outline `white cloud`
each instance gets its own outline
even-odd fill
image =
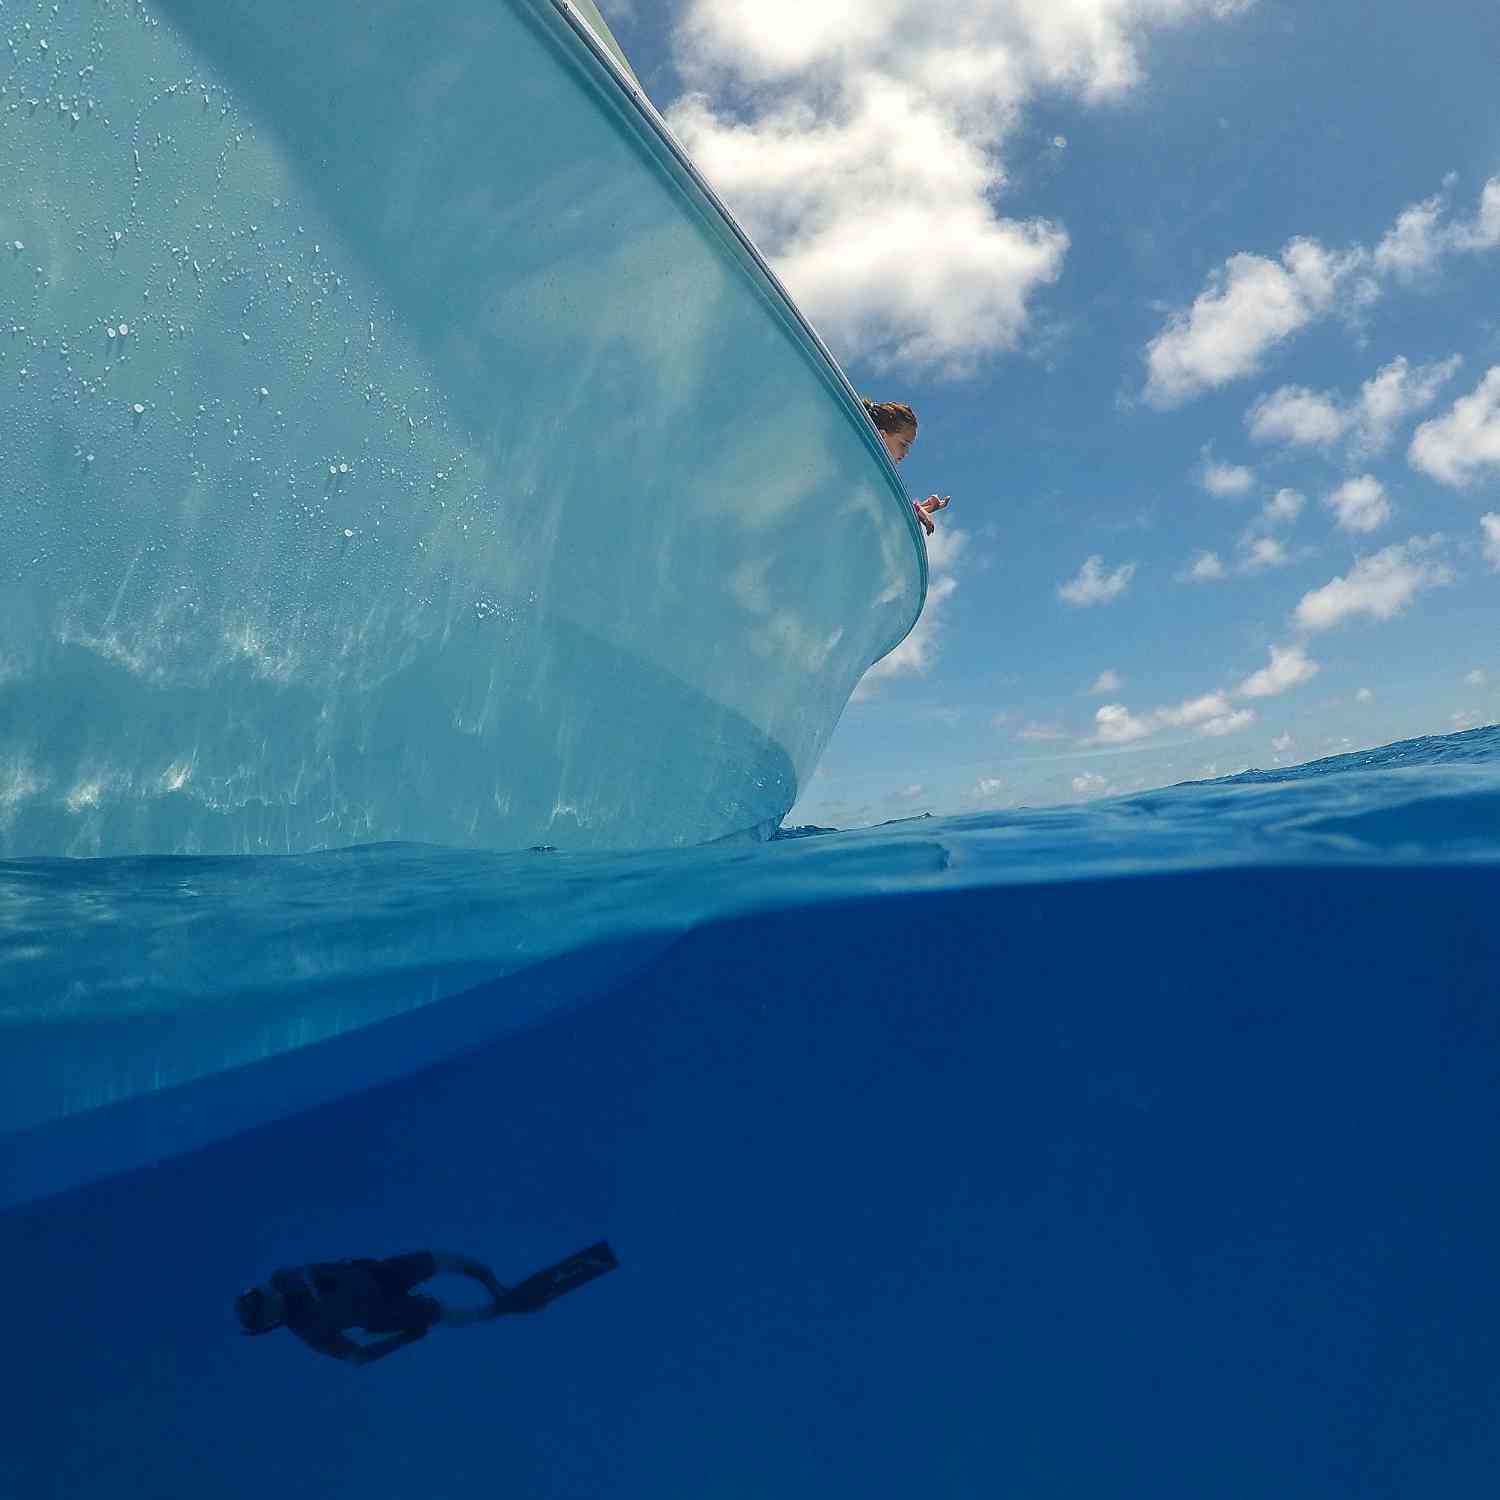
[[[1500,571],[1500,513],[1491,512],[1480,516],[1480,524],[1483,538],[1482,549],[1484,558],[1496,571]]]
[[[1297,520],[1305,504],[1305,497],[1295,489],[1283,488],[1267,501],[1261,513],[1262,522],[1267,526],[1274,526],[1280,524],[1292,524]]]
[[[1032,721],[1023,726],[1016,734],[1019,739],[1029,742],[1048,742],[1066,738],[1066,732],[1061,725]]]
[[[1155,733],[1159,725],[1151,720],[1133,717],[1123,704],[1106,704],[1097,709],[1095,739],[1100,742],[1118,744],[1128,743]]]
[[[1226,575],[1226,570],[1216,553],[1204,551],[1197,553],[1189,568],[1179,577],[1185,581],[1203,582],[1223,579]]]
[[[1293,744],[1293,738],[1290,733],[1284,733],[1272,739],[1272,749],[1278,754],[1283,754],[1290,750]]]
[[[1098,676],[1088,691],[1090,695],[1097,695],[1118,692],[1123,685],[1122,679],[1113,669],[1105,669]]]
[[[1420,590],[1452,582],[1452,572],[1446,565],[1424,556],[1439,546],[1442,538],[1434,536],[1426,538],[1414,537],[1406,543],[1392,545],[1375,554],[1360,558],[1347,575],[1337,576],[1328,583],[1304,596],[1295,609],[1295,623],[1309,630],[1326,629],[1360,614],[1379,620],[1389,620],[1405,609]]]
[[[1488,468],[1500,468],[1500,365],[1492,366],[1472,393],[1458,399],[1446,415],[1424,422],[1417,428],[1407,453],[1411,465],[1445,484],[1463,487]]]
[[[1411,367],[1403,356],[1380,368],[1376,375],[1362,385],[1355,421],[1355,450],[1361,453],[1379,454],[1388,446],[1400,424],[1409,416],[1430,406],[1443,386],[1457,371],[1462,363],[1460,354],[1447,359]]]
[[[802,0],[692,0],[675,38],[680,65],[702,70],[733,70],[743,83],[785,88],[804,85],[808,73],[828,72],[838,81],[847,69],[881,70],[918,81],[949,82],[954,109],[1012,108],[1040,88],[1072,90],[1091,102],[1117,99],[1142,80],[1139,53],[1146,23],[1169,24],[1205,15],[1224,19],[1248,8],[1253,0],[1068,0],[1068,4],[993,4],[986,0],[956,0],[940,12],[918,0],[828,0],[813,6]]]
[[[1192,726],[1221,717],[1230,712],[1230,705],[1224,694],[1216,691],[1184,702],[1175,707],[1162,707],[1155,710],[1155,717],[1161,724],[1176,727]]]
[[[1255,711],[1247,708],[1227,713],[1208,720],[1199,726],[1199,733],[1205,736],[1218,737],[1234,733],[1246,728],[1256,720]]]
[[[1455,238],[1455,247],[1460,250],[1483,251],[1500,246],[1500,177],[1492,177],[1484,184],[1475,217],[1469,224],[1459,226]]]
[[[1123,745],[1148,737],[1165,728],[1189,728],[1200,736],[1219,737],[1247,727],[1256,717],[1252,709],[1234,709],[1227,695],[1221,691],[1214,691],[1173,705],[1161,706],[1144,715],[1133,715],[1125,705],[1116,703],[1101,706],[1095,713],[1095,732],[1084,743]]]
[[[1363,703],[1372,701],[1374,696],[1372,691],[1367,687],[1361,687],[1355,694],[1356,701]]]
[[[1259,399],[1245,415],[1250,435],[1256,441],[1274,441],[1297,445],[1330,445],[1340,440],[1348,430],[1350,416],[1333,397],[1301,386],[1286,385]]]
[[[1291,560],[1284,544],[1269,535],[1276,530],[1295,523],[1306,504],[1305,497],[1296,489],[1282,488],[1266,501],[1257,515],[1251,520],[1241,539],[1241,546],[1249,551],[1245,565],[1248,570],[1278,565]]]
[[[1004,782],[1001,778],[986,777],[977,779],[973,793],[975,797],[983,799],[992,798],[1003,790]]]
[[[1119,597],[1127,588],[1137,566],[1133,563],[1123,564],[1111,571],[1105,571],[1102,556],[1094,555],[1086,559],[1076,577],[1058,588],[1058,595],[1064,602],[1080,607],[1110,602]]]
[[[1391,518],[1392,509],[1381,482],[1371,474],[1366,474],[1347,481],[1326,497],[1325,502],[1335,514],[1339,526],[1345,530],[1358,533],[1367,533],[1377,529]]]
[[[1207,492],[1218,497],[1236,496],[1248,491],[1254,480],[1253,471],[1246,467],[1216,462],[1205,452],[1203,467],[1200,474],[1200,483]]]
[[[959,586],[954,570],[968,545],[968,534],[959,529],[940,527],[936,533],[927,539],[929,570],[928,592],[922,612],[913,628],[896,648],[868,669],[850,697],[852,702],[866,701],[877,691],[881,683],[894,677],[922,675],[929,671],[935,661],[947,603]]]
[[[1164,328],[1146,346],[1146,399],[1158,407],[1173,407],[1209,389],[1258,372],[1267,353],[1305,327],[1347,305],[1356,309],[1377,299],[1382,294],[1381,277],[1408,281],[1432,269],[1445,253],[1488,250],[1500,244],[1500,176],[1486,183],[1473,221],[1444,224],[1442,194],[1404,209],[1373,252],[1360,245],[1335,253],[1309,237],[1290,240],[1277,259],[1249,252],[1236,253],[1211,273],[1191,307],[1171,313]],[[1338,409],[1305,387],[1288,387],[1282,399],[1260,413],[1263,437],[1304,442],[1332,442],[1328,427],[1338,421]]]
[[[1455,374],[1463,359],[1456,354],[1450,358],[1412,367],[1404,356],[1396,357],[1362,385],[1359,397],[1347,402],[1335,392],[1318,392],[1302,386],[1286,385],[1257,400],[1245,415],[1251,437],[1258,441],[1274,441],[1296,446],[1329,447],[1347,439],[1352,453],[1360,457],[1384,452],[1404,419],[1430,406],[1443,385]]]
[[[1095,773],[1085,773],[1072,778],[1072,788],[1075,794],[1082,796],[1103,796],[1109,789],[1110,784],[1105,776]]]
[[[1148,375],[1145,397],[1157,407],[1173,407],[1205,391],[1257,372],[1265,355],[1276,345],[1333,309],[1338,292],[1356,275],[1366,258],[1361,250],[1337,255],[1313,239],[1297,238],[1286,244],[1278,261],[1246,252],[1233,255],[1213,274],[1190,308],[1171,314],[1165,327],[1146,347]]]
[[[1295,490],[1283,488],[1268,500],[1246,528],[1239,540],[1240,556],[1234,571],[1243,574],[1251,574],[1286,565],[1293,561],[1293,555],[1283,539],[1271,534],[1276,528],[1293,523],[1305,504],[1304,497]],[[1226,578],[1229,570],[1216,552],[1200,552],[1186,571],[1177,575],[1180,581],[1199,582]]]
[[[1500,176],[1485,182],[1473,220],[1443,223],[1447,208],[1446,191],[1405,208],[1375,250],[1373,260],[1376,271],[1410,282],[1430,274],[1447,254],[1484,251],[1500,245]]]
[[[1319,664],[1309,658],[1301,645],[1286,647],[1269,647],[1270,660],[1267,666],[1256,671],[1242,681],[1236,691],[1239,696],[1255,698],[1274,696],[1311,679],[1320,669]]]
[[[1292,560],[1285,546],[1279,539],[1268,536],[1246,539],[1244,569],[1252,572],[1285,565]]]
[[[1087,104],[1121,98],[1141,80],[1140,48],[1149,27],[1233,13],[1221,0],[1070,0],[1064,4],[963,1],[936,7],[924,0],[822,0],[691,0],[673,37],[676,64],[690,92],[667,111],[668,122],[840,355],[962,373],[979,359],[1014,346],[1027,327],[1032,297],[1058,277],[1069,244],[1065,228],[1041,218],[1003,216],[996,204],[1009,185],[1001,153],[1038,92],[1079,95]]]
[[[993,208],[1006,176],[985,146],[920,87],[879,74],[845,78],[831,116],[819,110],[815,89],[775,102],[749,124],[718,114],[705,95],[690,95],[669,110],[668,121],[711,182],[751,232],[799,304],[842,357],[964,374],[977,358],[1013,348],[1027,325],[1033,295],[1059,277],[1070,239],[1063,228],[1045,220],[1003,218]]]
[[[1483,687],[1487,681],[1487,676],[1483,668],[1476,668],[1465,674],[1463,680],[1465,684],[1474,687]]]
[[[1441,255],[1439,221],[1441,214],[1441,200],[1438,195],[1410,206],[1399,214],[1395,223],[1382,239],[1375,251],[1375,264],[1379,270],[1409,279],[1432,267]]]

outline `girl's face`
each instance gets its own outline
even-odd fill
[[[916,438],[916,431],[912,428],[897,434],[882,431],[880,435],[888,452],[895,463],[900,463],[908,454]]]

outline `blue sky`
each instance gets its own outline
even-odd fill
[[[866,395],[909,401],[921,415],[920,441],[902,471],[914,496],[936,490],[954,497],[931,551],[934,589],[913,637],[863,683],[792,819],[840,824],[1090,798],[1500,720],[1500,89],[1500,10],[1463,0],[1373,7],[1347,0],[1009,0],[987,3],[606,0],[602,7],[650,93]]]

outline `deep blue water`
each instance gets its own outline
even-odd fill
[[[1465,1496],[1489,1493],[1500,1459],[1500,730],[1492,728],[1082,807],[920,821],[745,846],[625,856],[489,855],[398,844],[281,860],[24,861],[0,867],[0,974],[10,1135],[1,1141],[12,1208],[0,1216],[11,1366],[0,1496],[566,1497]],[[287,1336],[239,1338],[229,1299],[279,1265],[437,1245],[488,1257],[505,1280],[606,1235],[622,1268],[530,1320],[445,1331],[367,1371],[316,1358]]]

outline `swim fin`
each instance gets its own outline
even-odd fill
[[[607,1241],[599,1242],[531,1276],[509,1289],[497,1308],[499,1314],[534,1312],[566,1293],[616,1268],[619,1262]]]

